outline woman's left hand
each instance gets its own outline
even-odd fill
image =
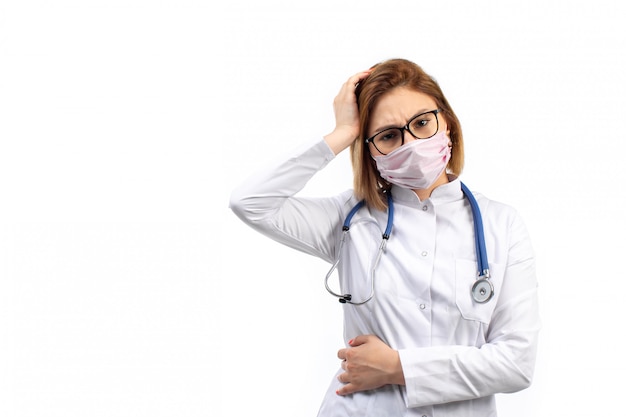
[[[337,395],[346,395],[361,391],[376,389],[388,384],[404,385],[405,383],[398,352],[387,345],[375,335],[361,335],[350,341],[350,347],[338,350],[338,357],[343,360],[342,365],[343,373],[338,376],[339,381],[345,384],[341,389],[337,390]]]

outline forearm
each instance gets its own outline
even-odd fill
[[[325,141],[334,154],[337,155],[344,150],[349,147],[356,138],[354,131],[349,129],[341,128],[337,128],[332,132],[324,137]]]
[[[333,159],[334,155],[324,141],[313,142],[295,150],[282,161],[250,176],[247,180],[234,190],[231,195],[229,206],[245,223],[253,223],[263,219],[281,207],[287,199],[297,194],[316,173],[323,168]]]
[[[297,197],[296,195],[316,173],[335,157],[323,139],[293,152],[281,162],[253,175],[232,193],[229,206],[237,216],[254,229],[278,242],[293,248],[329,261],[333,260],[335,243],[334,235],[340,228],[343,204],[350,204],[351,192],[329,198],[320,199]]]
[[[528,387],[532,381],[537,345],[537,338],[540,324],[537,312],[536,295],[534,291],[519,298],[514,308],[498,313],[503,316],[494,319],[500,322],[502,330],[491,340],[479,347],[453,345],[400,350],[399,353],[405,377],[407,394],[407,407],[414,407],[472,399],[503,392],[515,392]],[[524,317],[520,320],[520,311],[524,311]],[[514,321],[519,322],[513,326]]]

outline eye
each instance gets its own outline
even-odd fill
[[[425,117],[423,116],[412,121],[411,126],[412,129],[422,129],[429,125],[430,121],[431,123],[431,118],[429,117]]]
[[[425,139],[433,136],[437,132],[438,128],[438,124],[436,116],[433,112],[418,115],[413,119],[409,123],[409,131],[417,138]]]
[[[385,142],[394,141],[399,139],[401,134],[400,133],[397,129],[390,129],[379,133],[375,138],[376,141]]]

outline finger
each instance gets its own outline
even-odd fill
[[[343,348],[345,349],[340,349],[337,354],[337,357],[340,359],[344,360],[348,359],[346,357],[347,349]]]
[[[351,347],[356,347],[364,344],[367,343],[369,339],[369,335],[359,335],[350,341],[349,343]]]
[[[361,71],[352,76],[354,77],[352,78],[356,78],[357,81],[363,80],[365,78],[370,75],[373,70],[374,69],[366,69],[368,70]]]
[[[358,391],[357,390],[356,388],[352,383],[348,383],[336,391],[336,394],[342,396],[348,395]]]
[[[370,75],[371,71],[372,70],[367,70],[359,72],[353,75],[345,82],[344,87],[348,90],[353,90],[356,86]]]
[[[349,382],[348,374],[346,373],[342,373],[337,376],[338,381],[345,384]]]

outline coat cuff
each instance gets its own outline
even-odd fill
[[[447,393],[450,388],[449,379],[453,366],[452,358],[466,347],[460,346],[443,346],[414,349],[398,350],[404,375],[406,388],[405,405],[410,408],[447,402]]]

